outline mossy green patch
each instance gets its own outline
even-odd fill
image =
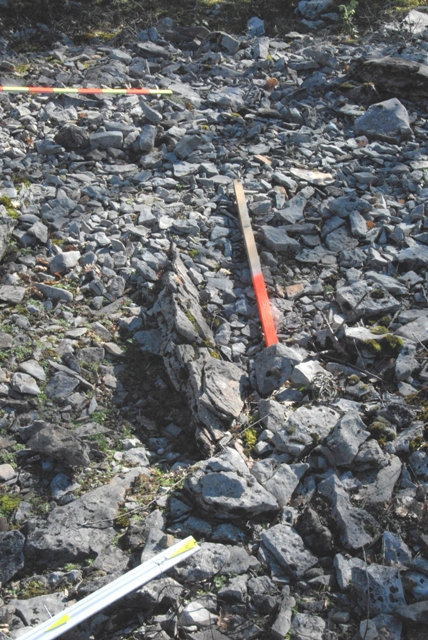
[[[13,511],[19,506],[21,500],[20,496],[11,495],[7,494],[0,496],[0,515],[4,517],[10,516]]]
[[[20,214],[19,214],[13,206],[11,199],[5,196],[0,196],[0,205],[3,205],[5,208],[8,216],[14,218],[14,219],[18,219]]]

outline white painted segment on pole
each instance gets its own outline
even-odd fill
[[[157,577],[175,565],[189,558],[200,549],[193,537],[189,537],[175,544],[146,562],[132,570],[59,613],[20,636],[20,640],[52,640],[74,627],[119,599]]]

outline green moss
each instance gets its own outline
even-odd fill
[[[253,449],[257,442],[257,431],[255,427],[249,427],[242,435],[243,440],[248,450],[252,450]]]
[[[27,584],[23,590],[19,592],[19,599],[28,599],[39,596],[44,595],[49,592],[45,584],[38,580],[33,580]]]
[[[19,214],[13,206],[12,203],[11,199],[5,196],[1,196],[0,199],[0,205],[3,205],[5,208],[8,216],[14,218],[14,219],[18,219],[20,214]]]
[[[2,495],[0,498],[0,515],[4,517],[10,516],[13,511],[20,505],[21,497],[17,496],[7,495]]]
[[[420,448],[423,444],[425,444],[423,436],[417,436],[409,442],[409,448],[410,452],[413,452]]]
[[[188,255],[193,258],[197,257],[200,253],[200,251],[196,249],[192,249],[188,251]]]
[[[348,377],[348,383],[352,384],[356,384],[360,382],[360,379],[358,375],[354,374],[353,374]]]
[[[388,331],[386,327],[378,325],[371,327],[370,331],[375,334],[378,335],[386,334]]]
[[[400,351],[404,345],[404,340],[401,338],[392,334],[387,333],[382,339],[382,341],[384,341],[388,344],[389,348],[393,350]]]
[[[364,341],[364,343],[372,352],[377,354],[382,352],[382,348],[380,344],[378,340],[373,339],[369,339]]]

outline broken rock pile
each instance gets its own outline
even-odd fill
[[[79,638],[297,639],[327,640],[425,637],[428,623],[427,451],[428,237],[428,102],[403,98],[402,68],[424,63],[427,48],[423,30],[403,49],[400,36],[389,29],[359,43],[336,37],[291,33],[280,39],[266,37],[260,19],[250,21],[248,34],[236,36],[199,27],[183,28],[167,18],[120,46],[75,45],[63,37],[47,52],[20,54],[6,38],[0,39],[1,84],[171,87],[170,97],[26,96],[0,94],[1,144],[0,219],[0,638],[17,638],[31,627],[97,589],[179,539],[193,534],[202,548],[194,557],[78,627]],[[279,343],[265,349],[233,195],[232,180],[243,181],[279,338]],[[366,59],[397,66],[387,85],[377,81],[379,67]],[[300,2],[309,22],[331,3]]]

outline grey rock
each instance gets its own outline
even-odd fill
[[[385,564],[391,566],[408,565],[412,560],[412,555],[409,548],[399,536],[389,531],[384,531],[382,537],[382,550]]]
[[[274,497],[267,491],[251,476],[241,477],[236,473],[229,471],[228,472],[210,473],[205,474],[197,473],[187,479],[186,486],[202,509],[209,512],[214,510],[217,517],[223,519],[234,515],[238,516],[253,517],[263,513],[274,513],[278,511],[278,504]]]
[[[25,373],[20,373],[18,372],[13,375],[12,382],[13,389],[23,394],[33,395],[34,396],[40,394],[41,391],[37,384],[35,380],[32,376]]]
[[[394,614],[394,616],[386,614],[381,614],[371,619],[361,622],[360,627],[360,636],[369,638],[372,632],[377,634],[377,637],[383,640],[401,640],[402,636],[402,623]]]
[[[79,350],[77,354],[77,359],[86,363],[92,364],[101,362],[105,357],[105,351],[103,347],[99,346],[93,347],[87,347]]]
[[[359,480],[363,485],[358,494],[359,499],[366,505],[373,505],[387,504],[391,501],[395,485],[401,475],[402,464],[400,460],[397,456],[392,456],[389,464],[381,469],[377,471],[368,472],[363,475],[359,475]]]
[[[406,621],[415,623],[420,624],[428,624],[428,601],[424,600],[426,601],[416,602],[410,605],[405,604],[397,607],[394,612],[402,619]]]
[[[400,250],[397,255],[397,260],[402,264],[404,268],[415,270],[426,268],[428,265],[428,247],[419,243],[415,246],[413,246]]]
[[[9,464],[7,463],[3,463],[5,464],[0,464],[0,482],[6,482],[10,480],[15,477],[16,477],[17,473],[13,467]]]
[[[365,426],[358,414],[358,413],[350,411],[343,416],[335,426],[332,432],[327,438],[321,449],[322,452],[331,466],[345,466],[351,464],[358,452],[359,446],[370,437],[370,433],[366,431]]]
[[[316,19],[321,13],[326,13],[329,8],[333,5],[333,0],[301,0],[298,4],[298,9],[302,16],[307,19],[310,20]]]
[[[84,466],[88,465],[90,461],[85,448],[77,437],[69,430],[62,427],[52,425],[48,425],[40,430],[28,440],[27,445],[32,450],[52,458],[65,461],[72,466]]]
[[[298,485],[303,476],[309,468],[310,465],[303,463],[291,465],[285,464],[281,464],[269,480],[264,485],[267,491],[275,497],[280,507],[286,506],[290,500],[294,491]]]
[[[360,605],[364,610],[369,606],[371,612],[376,614],[393,613],[401,606],[406,604],[399,570],[396,568],[383,566],[373,563],[363,568],[359,567],[352,567],[352,584],[357,594]]]
[[[326,627],[326,622],[321,618],[310,614],[300,613],[296,613],[293,618],[291,626],[292,633],[292,637],[298,640],[323,640]],[[307,3],[311,5],[311,2]]]
[[[294,366],[303,361],[304,357],[303,352],[297,348],[288,347],[280,343],[276,344],[266,348],[256,356],[254,363],[258,389],[263,394],[267,394],[277,389],[286,381],[290,378]]]
[[[358,281],[348,286],[339,287],[336,292],[336,299],[341,308],[344,312],[352,312],[352,318],[354,322],[358,319],[364,317],[370,317],[382,313],[386,314],[391,313],[393,314],[401,309],[401,303],[399,302],[385,290],[373,287],[369,287],[366,282]]]
[[[247,592],[247,585],[248,577],[247,575],[243,575],[231,579],[219,590],[218,595],[219,598],[231,601],[242,602],[246,596]]]
[[[201,137],[197,135],[191,136],[184,136],[177,144],[174,150],[177,157],[181,159],[185,159],[194,151],[200,148],[203,142]]]
[[[369,138],[372,138],[392,143],[404,140],[411,136],[411,132],[408,111],[396,97],[370,106],[366,113],[355,121],[355,131],[356,135],[365,135]]]
[[[24,555],[33,563],[54,568],[63,566],[65,562],[80,562],[87,558],[97,556],[112,541],[116,533],[112,523],[117,514],[118,507],[123,502],[126,492],[141,471],[137,468],[128,472],[123,478],[115,477],[110,483],[88,492],[67,505],[58,507],[50,512],[46,521],[41,521],[36,518],[31,518],[28,522],[28,532]],[[94,526],[98,535],[94,536]]]
[[[171,573],[179,579],[188,582],[197,582],[204,580],[211,579],[214,575],[223,573],[224,569],[230,557],[230,552],[228,547],[221,544],[203,542],[200,545],[200,551],[189,559],[186,563],[175,567]]]
[[[9,334],[5,332],[0,332],[0,348],[3,349],[10,349],[14,346],[14,341],[13,337]]]
[[[295,601],[294,598],[288,598],[286,597],[281,604],[279,612],[274,622],[270,631],[273,640],[283,640],[286,636],[290,629],[293,612],[292,610],[295,605]]]
[[[17,304],[21,303],[23,299],[26,292],[26,288],[24,287],[12,285],[0,285],[0,301],[3,302],[13,304]]]
[[[369,513],[362,509],[355,508],[351,503],[348,495],[339,479],[335,475],[331,475],[330,477],[320,483],[317,490],[330,501],[332,505],[332,515],[338,526],[342,543],[347,549],[358,549],[369,544],[373,541],[373,536],[367,532],[367,526],[374,532],[378,530],[379,525]]]
[[[90,137],[86,129],[83,127],[78,126],[74,124],[68,124],[61,128],[60,130],[56,135],[54,139],[56,143],[62,146],[68,151],[75,150],[82,150],[87,149],[90,145]]]
[[[11,603],[15,607],[15,611],[22,621],[28,626],[35,626],[40,623],[45,621],[59,613],[65,609],[67,604],[67,591],[63,591],[55,593],[38,596],[24,600],[12,600]]]
[[[179,599],[184,587],[171,577],[161,577],[149,582],[136,592],[137,597],[137,601],[142,607],[146,611],[150,614],[160,611],[165,611]]]
[[[318,558],[306,549],[301,538],[294,529],[286,525],[281,524],[277,524],[261,534],[262,543],[267,549],[285,569],[288,575],[295,579],[300,579],[306,571],[318,563]]]
[[[420,317],[415,320],[401,327],[396,331],[396,335],[405,338],[414,342],[418,342],[423,343],[428,342],[428,317]]]
[[[300,250],[300,243],[296,240],[288,236],[286,232],[287,227],[273,227],[269,225],[263,225],[261,228],[263,235],[263,240],[267,247],[275,251],[283,253],[290,257],[295,256]]]
[[[143,351],[145,351],[156,354],[159,354],[161,350],[163,342],[162,333],[156,329],[144,331],[139,331],[134,334],[134,341],[138,343],[141,347]]]
[[[155,140],[157,131],[156,127],[152,125],[144,125],[141,129],[140,135],[138,139],[138,148],[144,153],[150,153],[153,149],[155,144]]]
[[[76,388],[79,384],[79,381],[76,377],[72,377],[60,371],[59,370],[51,379],[46,386],[45,391],[47,397],[58,400],[65,400]]]
[[[278,450],[297,456],[301,456],[313,445],[324,440],[336,423],[340,415],[330,408],[322,406],[300,407],[294,412],[289,417],[285,423],[284,427],[274,434],[273,442]]]
[[[2,260],[7,248],[10,238],[15,227],[17,223],[17,221],[9,217],[0,217],[0,260]]]
[[[48,239],[48,227],[41,222],[37,221],[28,229],[28,233],[33,236],[37,238],[42,244],[46,244]]]
[[[417,344],[408,343],[403,346],[395,361],[395,376],[398,381],[405,381],[410,377],[415,370],[419,368],[419,364],[415,357],[416,353]]]
[[[120,131],[101,131],[89,135],[90,144],[93,149],[107,149],[114,148],[121,149],[123,145],[123,133]]]
[[[24,557],[23,550],[25,542],[24,536],[17,530],[11,530],[13,531],[0,532],[0,580],[4,585],[19,572],[24,566]]]
[[[365,562],[359,558],[355,557],[350,557],[348,558],[339,553],[335,555],[334,562],[334,566],[336,570],[336,576],[339,587],[343,590],[347,590],[352,584],[352,571],[355,566],[364,570],[366,566]]]
[[[53,302],[71,302],[74,298],[73,294],[69,291],[61,288],[48,285],[36,283],[36,288],[47,298]]]
[[[325,241],[326,247],[331,251],[338,253],[343,250],[349,249],[353,249],[358,246],[358,240],[350,235],[348,231],[345,226],[341,226],[330,233],[326,236]]]
[[[267,576],[258,576],[248,579],[248,589],[255,607],[260,612],[265,614],[271,612],[277,605],[278,596],[276,587],[273,581]]]
[[[51,273],[58,273],[63,274],[75,267],[79,260],[81,256],[80,251],[70,251],[68,252],[60,253],[56,255],[53,259],[50,264],[50,269]]]
[[[126,462],[143,467],[146,467],[150,465],[150,462],[148,458],[146,449],[143,447],[135,447],[125,452],[123,458]]]

